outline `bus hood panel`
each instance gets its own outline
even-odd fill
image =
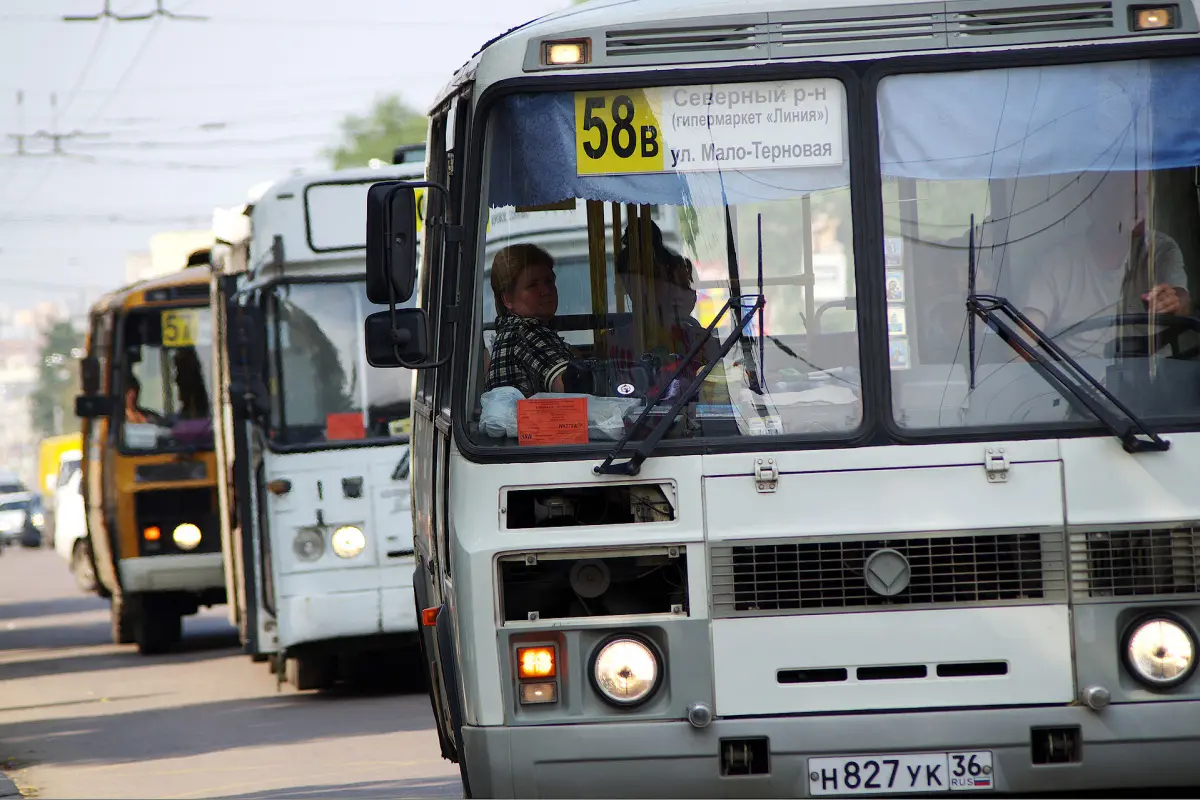
[[[724,716],[925,708],[1069,703],[1074,699],[1068,608],[1064,605],[980,608],[713,620],[716,713]]]
[[[761,492],[753,476],[705,478],[706,529],[709,541],[777,537],[802,538],[939,531],[959,531],[1061,527],[1064,521],[1060,467],[1057,462],[1038,462],[1011,465],[1004,482],[992,481],[983,465],[973,466],[780,474],[775,492]]]
[[[1195,465],[1200,454],[1200,433],[1177,433],[1169,435],[1171,449],[1164,452],[1146,452],[1131,456],[1124,452],[1119,442],[1112,437],[1064,440],[1062,444],[1068,516],[1068,525],[1093,527],[1132,523],[1139,524],[1169,523],[1179,521],[1193,522],[1200,518],[1200,495],[1195,488]]]

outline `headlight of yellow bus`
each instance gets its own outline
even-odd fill
[[[200,543],[202,536],[201,530],[195,525],[191,523],[184,523],[177,526],[174,530],[172,536],[173,540],[178,547],[183,550],[188,551],[194,550]]]
[[[360,554],[366,546],[366,540],[364,532],[356,526],[342,526],[334,531],[331,541],[333,550],[340,557],[346,559],[352,558]]]
[[[634,706],[643,703],[650,698],[658,687],[661,675],[661,665],[657,653],[647,641],[632,635],[619,635],[605,642],[596,652],[592,666],[593,687],[609,702],[622,706]]]
[[[1124,659],[1132,675],[1153,689],[1166,689],[1181,684],[1189,678],[1195,669],[1195,643],[1189,630],[1178,622],[1167,618],[1157,617],[1142,621],[1132,628],[1126,639]]]

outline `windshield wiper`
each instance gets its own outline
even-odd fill
[[[1078,410],[1090,412],[1120,441],[1127,452],[1166,451],[1171,446],[1085,369],[1049,336],[1003,296],[976,293],[976,276],[975,219],[973,213],[970,218],[968,249],[968,294],[966,302],[970,337],[969,346],[970,389],[975,390],[975,369],[976,345],[972,315],[977,316]],[[1012,323],[1016,324],[1038,347],[1031,347]],[[1105,406],[1103,400],[1107,401],[1119,414]]]
[[[602,462],[593,469],[595,474],[637,475],[641,465],[649,456],[670,427],[682,407],[693,397],[707,377],[744,335],[746,325],[764,305],[764,295],[758,294],[752,307],[744,307],[740,296],[731,296],[689,350],[685,357],[677,363],[675,369],[648,401],[642,412]],[[718,325],[727,311],[738,320],[734,329],[721,345],[718,352],[677,396],[672,404],[646,438],[642,440],[626,462],[614,463],[664,395],[712,337]]]
[[[1120,441],[1128,453],[1169,450],[1170,445],[1105,387],[1005,297],[972,292],[966,300],[969,313],[982,319],[999,337],[1030,364],[1042,377],[1062,394],[1077,410],[1090,412]],[[1018,327],[1034,341],[1035,348],[1021,336]]]

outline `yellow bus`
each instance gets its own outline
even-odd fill
[[[90,545],[100,594],[111,598],[113,639],[117,643],[136,642],[142,654],[163,652],[181,637],[181,618],[205,606],[226,602],[216,496],[211,413],[211,333],[208,267],[196,266],[127,287],[104,296],[91,308],[86,353],[81,365],[82,393],[76,400],[76,412],[84,421],[83,491]]]

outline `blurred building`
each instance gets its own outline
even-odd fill
[[[35,483],[38,436],[33,427],[30,398],[37,384],[40,370],[41,339],[36,329],[18,325],[16,330],[24,334],[18,338],[0,338],[0,471],[17,473],[28,486]]]
[[[127,284],[175,272],[183,268],[187,263],[188,256],[197,250],[211,247],[215,241],[211,230],[182,230],[163,232],[151,237],[149,251],[129,253],[126,258],[125,282]]]

